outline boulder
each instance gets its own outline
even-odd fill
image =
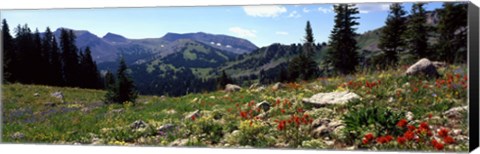
[[[191,120],[195,118],[199,118],[201,116],[200,111],[201,110],[198,110],[194,111],[190,113],[186,116],[185,117],[186,120]]]
[[[131,129],[138,130],[136,129],[145,128],[149,125],[147,123],[141,120],[137,120],[135,121],[129,125]]]
[[[430,77],[439,77],[440,75],[437,71],[436,67],[435,67],[434,63],[429,60],[425,58],[423,58],[414,64],[409,67],[405,73],[407,75],[411,75],[415,76],[420,75],[424,75]],[[436,65],[440,66],[441,65],[440,63],[436,63]]]
[[[11,137],[13,140],[22,139],[26,136],[24,134],[19,132],[15,132],[15,133],[11,135]]]
[[[64,96],[62,92],[56,91],[58,92],[51,93],[51,96],[56,98],[60,99],[63,104],[64,100]]]
[[[330,134],[340,132],[338,129],[342,129],[344,125],[342,121],[340,120],[332,120],[325,118],[321,118],[314,120],[312,124],[312,136],[316,138],[324,136],[329,136]]]
[[[344,104],[352,100],[361,98],[360,96],[352,92],[345,91],[343,92],[338,92],[322,93],[318,93],[309,98],[306,98],[302,99],[303,104],[312,105],[316,107],[322,107],[327,105],[340,104]]]
[[[270,108],[270,103],[266,101],[262,101],[262,102],[256,104],[256,108],[260,108],[265,112],[267,112]]]
[[[453,118],[454,119],[458,119],[463,118],[463,114],[464,112],[468,112],[468,106],[464,106],[460,107],[455,107],[448,110],[443,113],[443,115],[451,119]]]
[[[34,93],[35,98],[36,97],[40,96],[40,94],[38,93]]]
[[[166,135],[166,133],[173,131],[174,131],[175,127],[175,125],[173,124],[167,124],[163,125],[159,127],[157,129],[156,128],[157,134],[162,136]]]
[[[260,84],[259,83],[255,83],[253,84],[248,88],[251,90],[257,88]]]
[[[225,86],[225,90],[223,91],[228,92],[233,92],[240,91],[242,88],[240,86],[232,84],[228,84]]]
[[[168,146],[183,146],[187,145],[187,144],[189,140],[190,139],[178,139],[176,140],[169,144],[171,145]]]
[[[282,89],[286,87],[285,84],[281,83],[282,82],[278,82],[276,83],[272,86],[272,90],[276,90],[274,91]]]

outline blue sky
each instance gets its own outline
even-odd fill
[[[6,18],[12,33],[17,25],[27,23],[32,30],[36,28],[43,32],[48,25],[53,31],[60,27],[65,27],[80,30],[87,30],[100,37],[109,32],[119,34],[131,39],[146,38],[160,38],[168,32],[180,33],[203,32],[214,34],[224,34],[247,39],[260,47],[275,43],[289,44],[294,43],[301,43],[305,33],[304,29],[307,19],[311,22],[316,42],[328,42],[328,37],[333,26],[334,15],[331,4],[318,4],[316,5],[273,5],[251,6],[222,6],[200,7],[160,7],[138,8],[115,8],[93,9],[62,9],[40,10],[8,10],[0,12],[1,19]],[[388,3],[363,3],[356,5],[360,8],[358,34],[383,26],[389,10]],[[428,3],[425,8],[431,10],[441,7],[442,3]],[[408,13],[411,8],[411,3],[404,3],[404,8]]]

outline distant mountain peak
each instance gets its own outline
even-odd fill
[[[102,37],[103,39],[108,41],[111,42],[126,42],[129,40],[123,36],[121,36],[121,35],[108,32],[107,34]]]

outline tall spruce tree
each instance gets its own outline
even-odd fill
[[[405,43],[403,36],[406,30],[406,19],[405,15],[406,13],[400,3],[394,3],[390,5],[390,12],[385,23],[387,24],[382,30],[380,38],[379,48],[383,51],[384,55],[384,60],[385,64],[392,65],[396,64],[398,60],[398,53],[401,52],[404,47]]]
[[[30,84],[34,83],[34,78],[32,77],[36,76],[34,69],[35,68],[31,66],[36,64],[31,62],[35,62],[35,58],[39,58],[38,57],[34,57],[35,53],[35,43],[33,39],[33,34],[32,34],[30,29],[26,23],[24,26],[18,25],[16,29],[15,45],[16,49],[15,54],[16,52],[16,59],[18,63],[17,67],[14,71],[14,73],[17,78],[19,82],[23,83]]]
[[[227,84],[232,83],[232,80],[228,76],[225,71],[224,69],[221,74],[217,79],[217,89],[224,89]]]
[[[306,34],[304,38],[304,43],[302,47],[302,49],[299,55],[293,58],[288,67],[288,71],[290,78],[291,81],[295,80],[300,77],[303,80],[308,80],[314,78],[318,75],[318,71],[317,64],[313,58],[315,54],[316,50],[312,29],[309,21],[307,21],[305,30]]]
[[[334,18],[334,27],[329,38],[329,43],[330,47],[327,53],[327,63],[333,67],[334,71],[343,74],[347,74],[355,72],[355,67],[359,64],[357,51],[357,42],[355,38],[358,34],[354,31],[357,29],[353,27],[360,24],[355,20],[360,18],[355,16],[355,15],[359,13],[358,8],[353,4],[339,4],[334,6],[334,10],[336,14]]]
[[[35,77],[31,77],[35,84],[47,84],[47,75],[48,61],[47,52],[44,47],[40,33],[38,29],[36,29],[33,35],[34,48],[32,52],[32,60],[34,61],[30,61],[32,70],[33,72],[31,73],[35,74]]]
[[[7,22],[4,18],[2,21],[2,31],[3,51],[3,56],[2,54],[3,61],[3,82],[13,82],[16,80],[14,75],[15,65],[16,60],[15,55],[14,42],[13,38],[10,33],[9,27]]]
[[[51,40],[52,48],[49,54],[49,73],[50,73],[48,77],[51,85],[62,86],[66,85],[63,77],[62,66],[62,62],[60,50],[57,43],[55,36],[53,35]]]
[[[428,28],[426,25],[426,13],[424,7],[423,7],[425,3],[416,3],[412,5],[411,14],[410,18],[407,25],[407,47],[410,53],[410,54],[414,55],[414,57],[418,59],[423,58],[428,58],[429,55],[428,50]]]
[[[100,81],[98,72],[97,67],[91,56],[91,51],[89,47],[86,47],[84,53],[80,54],[80,67],[81,75],[80,73],[83,88],[92,88],[96,89],[100,88]]]
[[[468,4],[463,2],[445,2],[443,5],[443,9],[439,9],[439,14],[440,18],[437,30],[439,34],[439,39],[436,45],[439,57],[439,60],[446,61],[447,63],[462,62],[467,62],[467,54],[466,50],[467,40],[467,12]]]
[[[65,86],[75,87],[79,86],[79,76],[78,72],[79,68],[79,62],[78,49],[75,44],[75,38],[76,38],[72,30],[61,29],[61,36],[60,41],[61,41],[60,45],[62,50],[62,65],[63,77],[65,82]]]
[[[135,86],[133,81],[129,75],[128,74],[128,70],[127,66],[123,57],[122,57],[120,61],[120,63],[119,67],[117,71],[115,86],[113,88],[109,88],[107,93],[105,96],[105,103],[109,104],[112,103],[124,103],[128,101],[134,103],[139,93],[135,90]]]

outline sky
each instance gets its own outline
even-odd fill
[[[79,30],[87,30],[96,35],[102,37],[109,32],[121,35],[131,39],[152,38],[158,38],[164,36],[167,32],[182,33],[203,32],[213,34],[223,34],[247,39],[259,47],[265,46],[275,43],[289,44],[303,42],[305,31],[306,22],[310,21],[316,42],[328,42],[328,38],[333,27],[334,14],[332,4],[310,5],[280,5],[234,6],[164,7],[123,8],[81,9],[54,9],[32,10],[4,10],[0,11],[0,17],[7,20],[12,35],[17,24],[27,24],[34,31],[37,27],[42,33],[48,27],[53,30],[63,27]],[[362,3],[357,5],[360,12],[358,22],[357,33],[363,33],[383,26],[389,10],[389,3]],[[441,7],[442,3],[437,2],[425,4],[425,10],[433,10]],[[412,3],[403,3],[404,9],[409,13]]]

